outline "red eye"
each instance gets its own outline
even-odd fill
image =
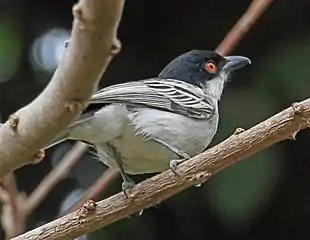
[[[214,73],[217,69],[216,65],[214,63],[210,62],[208,62],[207,64],[206,62],[205,69],[210,73]]]

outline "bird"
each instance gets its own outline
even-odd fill
[[[68,139],[82,141],[88,143],[96,149],[98,159],[109,167],[118,170],[122,178],[122,190],[127,197],[126,191],[134,187],[135,183],[128,175],[151,173],[159,173],[170,169],[178,176],[177,169],[179,164],[204,151],[211,142],[217,131],[219,119],[219,103],[224,89],[230,78],[232,72],[252,63],[249,58],[242,56],[223,56],[215,51],[195,49],[184,53],[171,60],[160,72],[157,76],[136,81],[125,82],[100,89],[92,94],[88,107],[61,133],[45,148],[51,147]]]

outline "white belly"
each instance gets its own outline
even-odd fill
[[[206,121],[202,120],[196,120],[172,113],[160,111],[155,109],[150,109],[142,108],[128,114],[128,122],[123,129],[122,135],[113,140],[109,141],[120,153],[122,157],[122,162],[125,172],[132,174],[139,174],[166,171],[169,167],[169,161],[172,159],[178,159],[178,156],[164,146],[151,139],[158,138],[192,157],[203,151],[210,143],[216,131],[218,123],[218,114]],[[106,145],[95,144],[99,155],[103,162],[112,167],[116,167],[115,160],[106,154]]]

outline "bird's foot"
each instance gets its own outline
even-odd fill
[[[184,162],[190,158],[187,154],[183,154],[185,155],[181,157],[184,157],[181,159],[176,159],[172,160],[169,162],[169,166],[172,171],[175,175],[179,175],[176,171],[177,167]]]
[[[123,180],[122,186],[122,190],[126,198],[128,199],[129,197],[127,193],[127,189],[128,190],[132,189],[135,185],[135,182],[129,178],[127,179],[124,181]]]

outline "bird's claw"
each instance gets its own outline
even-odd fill
[[[177,167],[184,162],[189,159],[189,156],[186,155],[184,158],[175,160],[175,159],[170,161],[169,166],[169,167],[175,175],[179,175],[176,171]]]
[[[123,180],[122,186],[122,190],[126,198],[129,199],[129,197],[126,191],[131,189],[135,186],[135,182],[128,177],[127,178],[124,182]],[[143,214],[143,209],[139,211],[139,212],[135,214],[133,215],[140,216]]]
[[[131,189],[135,186],[135,182],[130,179],[131,180],[127,180],[122,183],[122,190],[126,198],[128,199],[129,197],[126,191]]]

